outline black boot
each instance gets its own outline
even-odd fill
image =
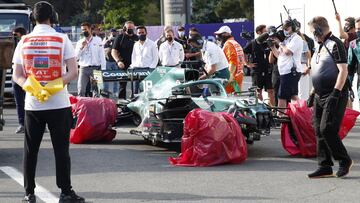
[[[61,193],[59,200],[59,203],[85,203],[85,199],[84,198],[79,196],[72,190],[70,192],[66,193]]]
[[[33,194],[29,194],[25,196],[22,201],[24,203],[36,203],[36,196]]]
[[[319,167],[315,172],[308,174],[308,177],[311,178],[319,178],[334,177],[334,176],[333,172],[332,167],[328,166],[321,166],[323,167]]]

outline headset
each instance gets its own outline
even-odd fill
[[[292,19],[290,18],[284,22],[284,26],[290,26],[292,31],[292,32],[296,32],[297,30],[297,21],[296,19]]]

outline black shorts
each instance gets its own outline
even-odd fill
[[[272,77],[271,74],[268,74],[264,72],[262,73],[253,73],[251,74],[252,80],[252,86],[255,86],[259,88],[260,89],[264,89],[265,91],[269,89],[273,89],[272,81]]]
[[[280,75],[280,85],[278,93],[278,98],[281,99],[287,100],[291,100],[292,96],[298,95],[298,83],[301,76],[300,72],[295,75],[291,73],[288,74],[282,75]]]

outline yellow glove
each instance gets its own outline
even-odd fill
[[[43,87],[40,83],[39,80],[38,82],[34,76],[35,75],[29,75],[23,86],[23,90],[30,93],[31,95],[36,97],[40,94]]]
[[[49,93],[50,93],[50,96],[55,94],[60,91],[64,88],[63,81],[62,77],[58,78],[47,83],[44,87],[45,90]]]

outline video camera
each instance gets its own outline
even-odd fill
[[[268,32],[262,34],[255,39],[258,44],[264,44],[268,47],[272,47],[275,43],[275,39],[273,38],[278,38],[281,42],[285,40],[285,36],[283,30],[278,30],[278,29],[283,26],[281,25],[277,27],[273,27],[275,26],[269,28]]]

